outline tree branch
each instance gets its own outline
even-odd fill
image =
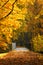
[[[18,1],[16,0],[15,1],[12,5],[12,9],[11,10],[8,14],[1,18],[0,19],[1,20],[5,18],[11,14],[13,10],[14,6],[14,4]]]
[[[8,0],[1,6],[1,8],[0,9],[6,5],[8,1],[9,3],[9,0]]]

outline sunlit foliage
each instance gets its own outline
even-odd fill
[[[13,0],[0,0],[0,36],[1,34],[0,39],[0,48],[2,48],[2,50],[10,49],[8,48],[9,44],[13,43],[12,42],[12,38],[14,40],[18,38],[18,33],[19,31],[17,30],[21,28],[21,30],[23,25],[24,27],[24,22],[26,11],[25,4],[18,0],[19,1]],[[14,3],[14,1],[15,1],[15,2]],[[23,21],[23,22],[22,23],[22,21]],[[17,31],[17,32],[16,33],[16,31]],[[1,41],[1,39],[2,39],[2,40]]]
[[[42,0],[0,0],[0,49],[5,50],[7,49],[8,50],[10,45],[12,44],[12,41],[19,40],[19,36],[22,34],[20,33],[27,33],[28,31],[28,39],[29,37],[28,41],[29,43],[31,39],[39,34],[41,35],[42,34],[43,36],[42,32],[43,34],[43,21],[42,23],[43,19],[42,21],[43,17],[43,5],[41,4],[43,4]],[[25,44],[25,40],[23,37],[24,42]],[[23,34],[24,36],[25,38],[25,35]]]
[[[32,47],[34,48],[32,48],[36,53],[36,51],[39,52],[43,52],[43,36],[42,36],[38,34],[39,35],[33,38],[32,39]]]

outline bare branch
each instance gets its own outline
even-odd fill
[[[0,9],[6,5],[8,1],[9,3],[9,0],[8,0],[1,6],[1,8]]]
[[[15,1],[12,5],[12,9],[11,10],[8,14],[1,18],[0,19],[1,20],[5,18],[11,14],[13,10],[14,6],[14,4],[18,1],[16,0]]]

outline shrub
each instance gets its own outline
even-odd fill
[[[32,47],[32,50],[36,52],[43,52],[43,36],[38,34],[36,37],[32,38],[32,45],[31,43]]]

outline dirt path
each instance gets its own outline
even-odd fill
[[[28,51],[30,50],[24,47],[20,47],[15,49],[17,51]]]
[[[43,65],[43,55],[36,53],[35,53],[31,51],[15,51],[15,50],[10,52],[2,58],[0,58],[0,65]]]

